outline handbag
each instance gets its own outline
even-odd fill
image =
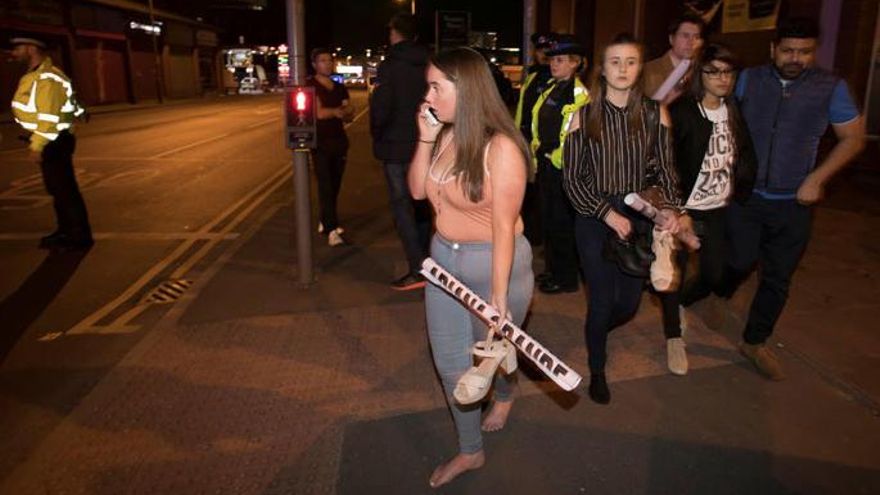
[[[652,243],[650,230],[645,231],[642,229],[634,228],[628,239],[620,239],[614,231],[610,232],[603,246],[603,259],[615,263],[624,274],[635,277],[646,278],[650,276],[652,262],[656,259],[651,247]]]

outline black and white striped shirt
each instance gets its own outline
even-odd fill
[[[670,130],[657,120],[659,129],[654,152],[659,162],[656,184],[648,184],[646,167],[648,160],[646,151],[648,136],[647,110],[649,105],[656,110],[656,103],[651,100],[644,99],[642,125],[634,139],[629,139],[630,133],[626,109],[617,107],[606,100],[602,101],[603,134],[598,141],[588,137],[585,130],[589,105],[579,109],[580,128],[567,135],[564,147],[563,186],[572,205],[579,214],[603,219],[613,207],[608,201],[608,197],[641,191],[650,186],[658,185],[668,206],[677,206],[680,202],[677,177],[673,161]],[[595,101],[590,104],[601,104]]]

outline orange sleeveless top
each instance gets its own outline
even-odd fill
[[[454,242],[492,242],[492,205],[493,198],[487,159],[490,144],[486,144],[483,159],[484,177],[482,198],[477,202],[472,202],[467,196],[458,177],[448,173],[451,167],[441,176],[434,168],[444,149],[443,145],[431,161],[425,186],[427,195],[435,211],[435,226],[438,233],[445,238]],[[521,218],[516,218],[516,234],[522,233],[523,227]]]

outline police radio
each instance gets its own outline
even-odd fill
[[[311,86],[293,86],[285,89],[286,131],[287,148],[298,149],[316,148],[316,125],[315,88]]]

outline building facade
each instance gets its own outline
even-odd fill
[[[45,40],[49,45],[49,56],[73,79],[79,98],[86,106],[128,102],[133,103],[161,98],[183,98],[199,96],[218,89],[221,78],[217,31],[215,27],[164,10],[152,10],[144,4],[125,0],[5,0],[0,7],[0,36],[4,43],[12,36],[30,36]],[[0,98],[9,102],[24,68],[4,60],[0,77]]]

